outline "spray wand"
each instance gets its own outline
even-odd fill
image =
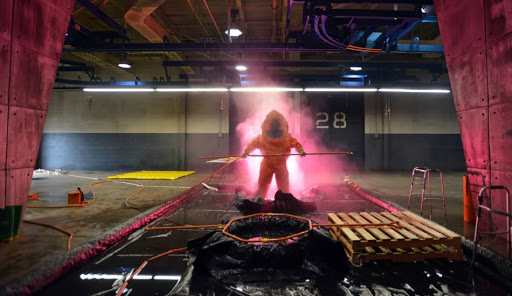
[[[250,157],[272,157],[293,156],[304,156],[303,154],[297,153],[287,153],[283,154],[271,154],[267,155],[257,154],[250,154],[246,156]],[[353,155],[353,152],[315,152],[313,153],[307,153],[304,155]],[[210,156],[200,157],[197,159],[205,159],[226,158],[242,158],[242,155],[226,155],[222,156]]]

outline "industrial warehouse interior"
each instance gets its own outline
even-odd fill
[[[0,60],[4,77],[0,87],[0,295],[476,295],[512,295],[511,231],[512,145],[512,2],[500,0],[301,0],[5,0],[0,2]]]

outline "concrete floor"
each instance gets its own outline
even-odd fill
[[[131,184],[114,182],[97,183],[107,177],[122,172],[99,172],[76,171],[57,174],[49,174],[33,179],[30,193],[39,193],[39,200],[29,201],[28,206],[67,205],[67,192],[80,187],[85,193],[87,201],[93,198],[92,188],[97,196],[93,205],[77,208],[27,208],[24,219],[36,222],[51,224],[67,230],[74,234],[71,243],[71,248],[93,240],[110,229],[140,214],[140,211],[128,208],[125,203],[126,198],[138,191],[142,187]],[[0,287],[23,276],[27,272],[49,264],[52,258],[67,251],[67,235],[50,228],[24,223],[20,231],[21,235],[12,240],[0,242]],[[359,185],[380,199],[395,205],[407,208],[410,182],[410,172],[357,172],[349,174],[334,174],[329,182],[344,183],[347,179]],[[198,173],[176,180],[133,180],[144,185],[145,189],[130,201],[131,205],[140,206],[157,203],[168,199],[205,179],[209,173]],[[444,184],[447,203],[447,227],[472,239],[473,226],[463,222],[462,177],[466,172],[444,172]],[[505,241],[498,239],[485,247],[499,254],[504,254]],[[441,204],[438,200],[439,205],[434,205],[433,220],[443,225],[443,218]],[[211,181],[215,182],[232,183],[236,176],[225,174],[223,178]],[[412,211],[419,212],[419,199],[415,199],[411,207]],[[436,179],[432,179],[433,193],[437,192]],[[236,179],[245,186],[247,181]]]

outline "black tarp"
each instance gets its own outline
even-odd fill
[[[247,198],[244,191],[237,191],[235,194],[235,206],[245,215],[257,213],[279,213],[302,214],[313,212],[316,210],[316,206],[315,202],[307,202],[299,200],[289,193],[284,193],[280,190],[275,193],[274,201],[264,201],[260,199],[251,200]]]
[[[313,283],[331,277],[339,278],[345,274],[348,268],[348,261],[341,243],[331,238],[327,230],[314,228],[304,235],[279,243],[245,243],[231,238],[218,231],[209,233],[201,238],[189,241],[187,254],[189,262],[180,282],[168,295],[221,295],[231,292],[242,295],[262,295],[275,294],[285,286],[286,295],[310,295],[316,289]],[[229,232],[245,239],[252,237],[280,237],[303,231],[309,228],[307,221],[284,216],[258,216],[237,221],[230,226]],[[247,291],[250,290],[258,290],[256,294]]]

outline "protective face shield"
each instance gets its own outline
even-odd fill
[[[278,139],[282,137],[284,133],[283,129],[281,126],[279,119],[275,118],[274,117],[271,121],[270,128],[271,129],[266,131],[266,135],[271,139]]]

